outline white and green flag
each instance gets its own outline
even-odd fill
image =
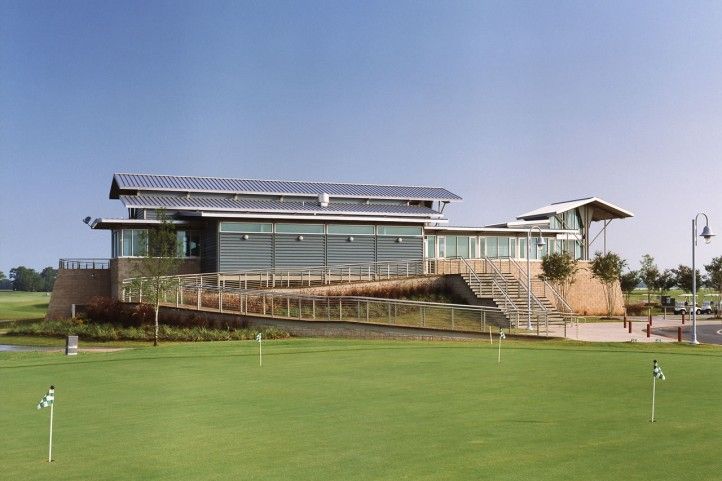
[[[261,333],[257,333],[256,337],[256,341],[258,341],[260,343],[262,341],[262,337]]]
[[[506,338],[505,334],[503,330],[501,330],[500,333],[500,339],[504,339]]]
[[[39,410],[46,407],[51,406],[54,402],[54,386],[50,386],[50,388],[46,394],[45,394],[37,405],[37,409]]]
[[[653,363],[653,377],[656,379],[665,380],[665,377],[663,372],[661,368],[656,360],[654,360]]]

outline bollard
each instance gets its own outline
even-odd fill
[[[678,338],[678,342],[682,342],[682,326],[678,327],[677,338]]]
[[[652,324],[652,317],[651,308],[649,308],[648,313],[648,322],[651,326]]]
[[[628,332],[631,333],[632,333],[632,321],[630,321],[632,320],[628,321],[627,326],[628,324]]]
[[[686,314],[682,313],[682,325],[686,324],[685,323],[685,315]]]
[[[623,328],[626,329],[627,327],[627,323],[626,316],[625,314],[625,319],[623,321]]]
[[[647,324],[646,335],[647,338],[650,338],[651,336],[651,324]]]

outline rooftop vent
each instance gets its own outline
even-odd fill
[[[319,205],[322,207],[328,207],[330,199],[329,194],[325,193],[321,193],[318,197]]]

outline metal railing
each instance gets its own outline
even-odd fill
[[[557,290],[554,286],[547,281],[538,277],[532,277],[532,299],[535,299],[534,290],[535,280],[538,287],[539,285],[537,292],[541,292],[541,296],[551,300],[554,304],[555,308],[563,315],[570,315],[575,313],[561,294]],[[509,258],[510,271],[521,284],[526,288],[526,270],[522,268],[516,260]]]
[[[500,308],[490,307],[351,296],[334,296],[308,295],[296,292],[267,290],[247,290],[231,288],[200,286],[193,288],[186,286],[178,286],[165,292],[160,305],[178,308],[280,319],[307,321],[334,321],[468,332],[486,333],[492,326],[507,328],[513,327]],[[126,286],[123,292],[123,301],[128,302],[141,302],[143,298],[142,290],[136,286]]]
[[[71,270],[82,269],[109,269],[109,264],[110,260],[106,258],[67,258],[59,260],[59,269],[67,269]]]

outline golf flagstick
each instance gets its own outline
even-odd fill
[[[503,331],[504,330],[500,330],[499,340],[498,355],[498,364],[500,364],[501,360],[501,341],[506,337]]]
[[[492,344],[493,346],[493,342],[491,329],[491,325],[489,325],[489,336],[490,344]]]
[[[263,367],[262,366],[262,337],[261,333],[258,333],[256,337],[256,339],[259,344],[259,366]]]
[[[657,360],[653,360],[653,381],[652,404],[652,413],[650,422],[655,422],[655,409],[656,387],[656,381],[658,378],[665,381],[665,376],[657,362]]]
[[[52,436],[53,426],[54,404],[54,387],[55,386],[51,385],[47,393],[43,397],[40,402],[36,406],[38,410],[50,406],[50,417],[49,440],[49,447],[48,462],[52,462]]]

